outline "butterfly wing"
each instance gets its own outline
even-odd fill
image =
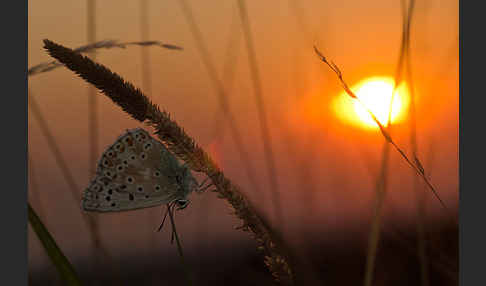
[[[124,211],[156,206],[168,203],[178,199],[184,199],[189,192],[180,182],[180,175],[184,170],[171,152],[161,143],[150,136],[144,129],[129,130],[117,139],[114,144],[104,151],[98,164],[96,175],[89,186],[84,192],[82,206],[84,210],[101,212]]]

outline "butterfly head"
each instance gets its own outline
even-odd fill
[[[182,210],[184,209],[189,205],[190,201],[191,200],[185,199],[180,199],[175,202],[177,206],[177,210]]]

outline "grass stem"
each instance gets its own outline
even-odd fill
[[[269,227],[263,223],[263,219],[258,215],[256,210],[238,187],[229,180],[205,151],[172,119],[166,111],[161,111],[159,107],[153,103],[138,89],[115,73],[104,66],[94,62],[81,54],[46,39],[44,47],[50,55],[62,63],[86,81],[97,87],[100,91],[133,118],[154,128],[159,139],[166,144],[169,150],[180,159],[184,161],[193,171],[205,173],[211,180],[215,188],[214,192],[218,193],[218,197],[225,199],[234,209],[234,215],[243,221],[242,230],[252,232],[258,247],[264,252],[266,264],[272,274],[284,285],[293,285],[293,272],[288,262],[289,258],[286,251],[286,246],[283,242],[277,241]]]
[[[365,286],[370,286],[372,285],[376,256],[380,233],[382,211],[385,198],[388,179],[389,149],[389,145],[386,141],[383,150],[381,172],[377,183],[375,213],[373,218],[372,227],[370,234],[368,251],[364,283]],[[409,34],[411,21],[412,19],[414,3],[412,1],[408,10],[402,4],[403,14],[403,21],[401,45],[398,62],[395,75],[395,79],[388,111],[388,117],[385,125],[388,136],[391,140],[392,126],[391,116],[392,114],[393,104],[396,91],[403,80],[403,67],[409,48]]]
[[[250,73],[253,85],[254,93],[257,105],[258,114],[262,139],[263,140],[264,154],[266,159],[266,163],[270,184],[272,202],[276,219],[279,226],[283,226],[283,217],[280,199],[275,160],[272,147],[272,139],[268,124],[264,98],[262,92],[261,79],[258,67],[258,63],[250,29],[249,17],[245,2],[244,0],[238,0],[238,5],[246,44],[250,69]]]
[[[335,72],[339,79],[342,84],[343,88],[348,95],[358,101],[367,111],[378,126],[383,136],[394,148],[400,155],[405,161],[426,184],[427,186],[432,192],[446,212],[449,214],[451,219],[457,224],[457,218],[451,214],[450,210],[441,198],[435,188],[430,181],[425,175],[425,171],[423,167],[418,158],[414,158],[414,162],[412,162],[401,148],[394,141],[389,133],[383,125],[376,117],[372,112],[349,88],[347,84],[344,80],[341,72],[337,65],[336,66],[333,62],[329,62],[315,46],[314,49],[319,58],[331,68]]]
[[[34,210],[28,202],[28,219],[30,224],[43,246],[55,267],[66,284],[72,286],[82,285],[81,281],[76,273],[74,268],[67,258],[58,246],[56,242]]]
[[[387,174],[389,161],[389,153],[390,145],[385,142],[383,147],[383,151],[381,169],[380,174],[378,179],[377,177],[375,198],[374,213],[368,243],[368,251],[366,263],[364,285],[367,286],[371,286],[372,284],[374,273],[374,269],[378,244],[380,236],[381,222],[382,215],[388,180]]]
[[[261,194],[260,187],[257,181],[257,177],[255,172],[249,161],[250,156],[243,144],[243,140],[232,111],[222,82],[219,80],[214,63],[209,53],[207,46],[197,25],[192,10],[185,0],[178,0],[189,25],[190,30],[195,40],[198,50],[211,82],[217,93],[219,103],[229,125],[231,133],[240,157],[240,160],[243,164],[249,181],[256,194]]]
[[[417,204],[417,213],[416,226],[418,247],[417,254],[419,259],[421,280],[421,286],[430,286],[429,277],[428,261],[426,251],[426,241],[424,221],[425,217],[425,199],[421,184],[419,183],[418,179],[415,175],[413,178],[413,188],[416,196]],[[415,0],[410,0],[408,14],[409,19],[406,23],[407,31],[407,40],[405,61],[406,77],[410,88],[410,107],[409,111],[410,119],[409,123],[410,125],[410,141],[413,158],[418,158],[417,129],[416,96],[414,83],[412,73],[410,43],[410,35],[411,15],[415,4]],[[406,1],[402,0],[402,7],[405,2]]]

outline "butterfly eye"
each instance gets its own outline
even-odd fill
[[[182,200],[177,200],[176,202],[178,206],[178,210],[180,210],[184,209],[188,206],[189,202],[188,200],[184,200],[180,199]]]
[[[159,171],[155,171],[154,174],[155,177],[159,177],[160,176],[160,172]]]
[[[114,156],[114,152],[113,151],[110,151],[106,154],[110,157],[113,157]]]
[[[110,195],[109,197],[108,195],[105,199],[107,200],[105,201],[110,201],[111,199]]]
[[[105,170],[105,175],[109,178],[111,178],[112,174],[111,172],[107,170],[106,172]]]
[[[155,191],[160,191],[161,189],[160,185],[156,185],[155,187]]]
[[[137,189],[137,191],[142,192],[144,191],[142,190],[144,190],[142,186],[138,186]]]
[[[110,166],[109,165],[109,163],[107,159],[104,159],[103,161],[103,165],[106,167]]]
[[[140,158],[143,160],[147,159],[146,158],[146,154],[142,152],[140,155]]]
[[[117,145],[116,143],[115,149],[118,150],[121,148],[121,144],[119,142]]]
[[[124,166],[122,165],[118,165],[117,167],[117,171],[122,172],[124,170]]]
[[[147,150],[148,150],[152,147],[152,143],[148,143],[144,145],[144,149]]]
[[[100,185],[96,184],[91,188],[95,191],[98,192],[102,189],[101,188]]]
[[[128,161],[126,160],[124,160],[123,163],[125,166],[128,166]]]
[[[130,158],[131,160],[135,160],[136,158],[135,154],[134,156],[133,154]]]

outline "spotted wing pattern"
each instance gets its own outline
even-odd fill
[[[106,212],[124,211],[156,206],[186,198],[196,184],[194,183],[188,184],[184,182],[196,182],[189,170],[180,164],[172,153],[160,142],[151,137],[145,130],[139,128],[128,131],[117,139],[114,144],[107,148],[103,153],[99,161],[95,177],[84,192],[82,203],[82,208],[87,211]]]

